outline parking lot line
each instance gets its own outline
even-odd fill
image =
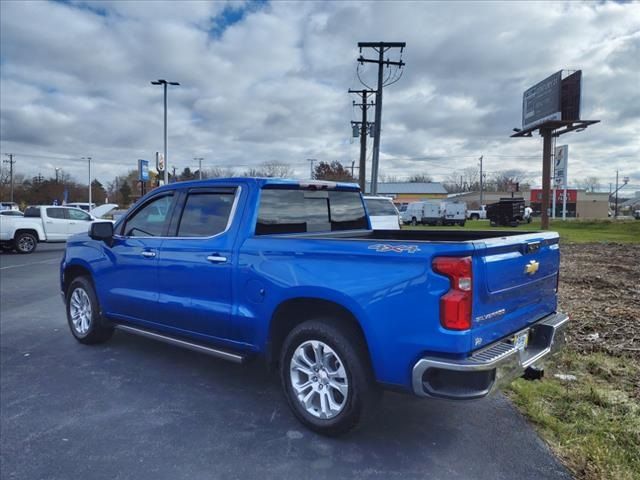
[[[55,263],[60,262],[60,260],[58,259],[47,259],[49,260],[45,260],[36,262],[25,263],[27,264],[12,265],[8,266],[0,267],[0,270],[10,269],[15,268],[24,267],[38,264]]]

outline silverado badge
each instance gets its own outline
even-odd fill
[[[535,261],[536,260],[532,260],[525,266],[525,270],[524,273],[527,274],[533,275],[534,274],[538,271],[539,267],[539,262]]]

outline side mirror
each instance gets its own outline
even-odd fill
[[[92,239],[106,242],[110,247],[112,242],[114,233],[114,226],[112,222],[95,222],[90,225],[89,235]]]

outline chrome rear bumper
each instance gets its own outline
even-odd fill
[[[462,400],[480,398],[489,394],[521,376],[527,368],[533,366],[558,351],[564,344],[564,333],[569,317],[562,313],[554,313],[529,326],[529,340],[527,348],[520,350],[506,338],[475,352],[468,359],[452,360],[434,357],[426,357],[417,361],[412,370],[412,381],[414,393],[419,396]]]

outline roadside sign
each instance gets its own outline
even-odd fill
[[[159,152],[156,152],[156,169],[158,173],[164,172],[165,168],[165,163],[164,154]]]
[[[567,185],[567,174],[568,152],[568,145],[563,145],[555,147],[554,158],[554,177],[556,185]]]
[[[147,160],[139,159],[138,161],[138,165],[139,181],[145,182],[149,180],[149,161]]]

